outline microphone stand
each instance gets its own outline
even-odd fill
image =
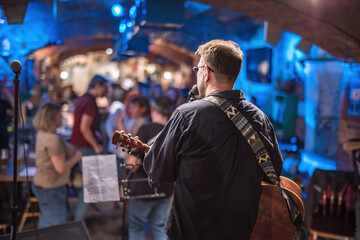
[[[15,92],[14,99],[15,97],[14,106],[14,141],[13,162],[13,195],[12,216],[11,236],[11,240],[12,240],[16,239],[17,225],[17,209],[18,211],[17,202],[17,170],[18,172],[17,165],[17,159],[18,137],[18,117],[19,111],[18,113],[19,95],[19,79],[20,71],[16,73],[13,82],[14,80]]]

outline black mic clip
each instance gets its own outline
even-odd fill
[[[197,85],[194,85],[190,91],[189,90],[188,97],[188,102],[191,102],[202,98],[200,97]]]

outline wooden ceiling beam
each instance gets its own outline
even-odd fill
[[[195,0],[198,2],[206,4],[219,8],[224,8],[241,13],[253,18],[258,18],[273,24],[285,30],[288,30],[299,35],[309,42],[311,42],[324,49],[329,53],[338,57],[346,61],[353,61],[360,62],[360,29],[356,26],[360,19],[359,11],[360,9],[360,2],[351,0],[343,1],[319,1],[317,6],[312,6],[312,1],[274,0],[260,1],[236,0],[238,1],[228,0],[219,1],[217,0]]]

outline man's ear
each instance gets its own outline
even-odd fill
[[[205,73],[205,82],[209,82],[210,80],[211,74],[212,74],[209,68],[206,68],[205,71],[204,75]]]

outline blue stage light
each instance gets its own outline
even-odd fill
[[[111,10],[113,15],[116,17],[122,16],[123,14],[123,7],[121,5],[117,4],[113,5]]]
[[[133,24],[132,21],[128,21],[130,22],[127,22],[127,27],[130,28],[134,25]]]
[[[132,6],[129,11],[129,16],[132,18],[136,18],[136,10],[137,10],[136,6]]]
[[[119,31],[120,33],[124,33],[126,30],[126,24],[125,23],[121,23],[119,26]]]

